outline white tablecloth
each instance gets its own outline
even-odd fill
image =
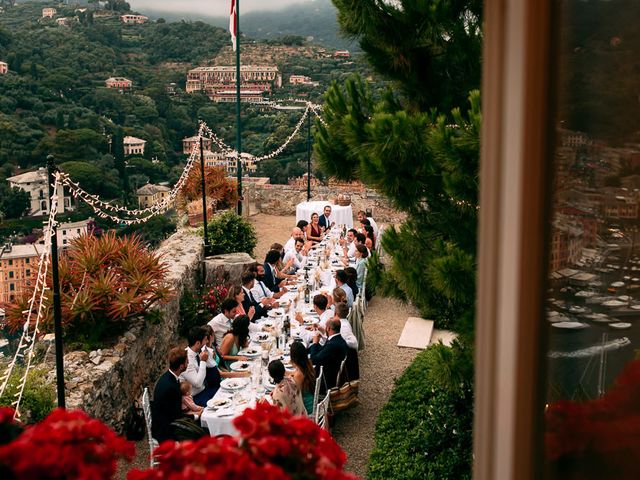
[[[325,205],[330,205],[332,208],[332,214],[331,216],[336,225],[344,224],[349,228],[353,228],[353,213],[351,205],[345,206],[334,205],[327,201],[312,201],[308,202],[302,202],[296,206],[296,222],[303,220],[310,222],[312,213],[317,213],[322,216]]]

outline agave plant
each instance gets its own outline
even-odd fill
[[[155,253],[149,251],[137,236],[119,238],[111,231],[99,237],[90,234],[81,236],[72,241],[69,248],[60,258],[61,300],[64,332],[67,339],[75,343],[92,347],[120,334],[126,327],[131,316],[144,314],[154,305],[165,303],[171,299],[173,293],[165,279],[167,267]],[[24,298],[20,298],[7,309],[7,325],[14,330],[22,327],[25,317],[24,312],[28,306],[27,300],[32,292],[25,292]],[[53,326],[52,299],[48,294],[45,299],[45,317],[40,331],[51,331]],[[51,289],[51,277],[47,284]]]

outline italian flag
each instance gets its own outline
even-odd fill
[[[230,17],[229,29],[231,34],[231,39],[234,52],[236,49],[236,38],[237,34],[236,29],[236,14],[237,16],[236,7],[236,0],[231,0]]]

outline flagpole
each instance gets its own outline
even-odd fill
[[[238,198],[237,211],[238,215],[242,215],[242,187],[241,138],[241,88],[240,65],[240,24],[239,20],[240,16],[240,0],[235,0],[236,15],[235,16],[236,50],[236,135],[237,165],[237,188]]]

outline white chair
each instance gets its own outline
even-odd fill
[[[323,400],[317,405],[315,415],[315,423],[322,428],[329,430],[328,414],[330,402],[330,395],[328,391]]]
[[[363,324],[363,316],[361,307],[358,305],[359,299],[358,302],[354,302],[354,304],[347,318],[352,328],[353,333],[358,341],[358,350],[364,349],[365,342],[365,338]]]
[[[341,363],[340,366],[337,376],[336,381],[336,387],[338,387],[342,386],[341,380],[345,367],[347,358],[345,357]]]
[[[144,413],[146,423],[150,452],[150,465],[153,469],[158,463],[153,456],[153,451],[157,448],[159,444],[157,440],[152,437],[152,420],[150,399],[149,392],[147,387],[145,387],[142,398],[142,405]]]
[[[382,247],[381,242],[382,236],[384,232],[384,225],[381,225],[378,230],[378,234],[376,238],[376,244],[375,249],[379,256],[383,256],[384,255],[384,251]]]
[[[319,374],[318,374],[315,385],[313,401],[313,411],[308,416],[315,419],[316,412],[319,398],[319,394],[321,385],[323,378],[323,366],[320,366]]]

